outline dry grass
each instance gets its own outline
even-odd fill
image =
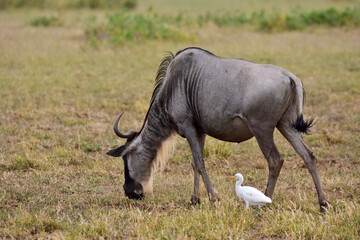
[[[22,11],[3,12],[0,19],[0,238],[71,238],[210,239],[359,239],[360,225],[360,149],[360,30],[312,28],[305,32],[261,33],[241,28],[229,27],[220,28],[211,24],[199,30],[197,37],[192,42],[148,41],[116,48],[104,45],[94,50],[85,40],[82,20],[88,16],[88,12],[66,12],[64,25],[45,29],[31,27],[27,23],[34,16],[42,14],[33,9],[28,16]],[[221,203],[212,204],[207,200],[204,185],[200,184],[203,204],[195,207],[188,205],[192,191],[191,151],[184,139],[178,138],[175,152],[162,173],[155,174],[154,196],[141,201],[133,201],[125,198],[122,190],[123,178],[123,161],[104,155],[107,150],[122,143],[112,132],[113,121],[121,111],[127,111],[121,124],[122,129],[139,128],[147,109],[158,64],[166,51],[175,51],[190,45],[200,46],[225,57],[239,57],[258,62],[275,64],[290,70],[302,79],[307,89],[305,116],[314,116],[317,120],[311,135],[304,138],[318,156],[318,167],[324,188],[331,205],[327,215],[320,215],[314,185],[301,159],[284,139],[277,132],[276,142],[285,159],[272,204],[261,211],[244,209],[244,204],[235,197],[234,182],[225,179],[238,171],[244,175],[246,184],[264,190],[267,178],[267,165],[254,139],[240,144],[225,143],[208,138],[205,150],[207,168],[213,184],[220,194]],[[345,5],[344,1],[334,1]]]

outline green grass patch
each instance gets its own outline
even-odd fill
[[[221,157],[225,159],[231,157],[233,153],[233,147],[232,145],[228,143],[215,140],[211,139],[211,141],[209,141],[205,144],[204,151],[204,157],[206,158],[210,157],[211,158],[217,158]]]
[[[83,151],[87,153],[92,152],[97,152],[101,150],[100,144],[99,146],[98,144],[91,142],[82,142],[78,144],[77,142],[76,147],[80,147]]]
[[[33,169],[39,169],[43,167],[43,164],[40,162],[25,156],[20,156],[22,155],[15,154],[14,156],[10,156],[7,160],[6,162],[0,162],[0,169],[5,170],[12,171],[17,170],[21,170],[25,171]]]
[[[34,26],[35,27],[40,27],[57,26],[61,25],[61,22],[59,18],[54,16],[49,16],[51,17],[45,16],[41,16],[39,17],[34,18],[30,21],[30,25]]]
[[[66,226],[62,221],[51,219],[53,218],[42,213],[34,215],[27,211],[21,210],[16,213],[12,222],[16,234],[7,237],[13,236],[12,237],[20,238],[41,238],[48,235],[60,230],[65,230]]]
[[[126,42],[139,41],[148,39],[153,40],[167,40],[169,39],[174,40],[189,39],[181,30],[181,26],[182,22],[181,18],[162,16],[155,14],[133,14],[122,12],[121,13],[111,14],[107,14],[105,22],[101,23],[96,23],[96,18],[94,17],[89,19],[85,32],[88,39],[92,42],[103,39],[108,39],[115,45],[121,45]]]

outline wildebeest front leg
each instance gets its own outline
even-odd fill
[[[196,204],[200,204],[200,198],[199,181],[199,175],[195,167],[194,159],[193,158],[192,165],[194,172],[194,188],[193,195],[191,197],[191,204],[196,205]]]
[[[197,170],[196,169],[195,159],[193,157],[192,160],[192,166],[194,173],[194,190],[193,194],[191,198],[191,203],[195,205],[196,204],[200,204],[200,198],[199,181],[199,174]],[[204,148],[205,140],[206,135],[204,134],[199,134],[200,140],[200,144],[201,150],[203,153]]]
[[[201,175],[205,185],[210,201],[215,201],[219,200],[216,190],[214,189],[208,176],[206,171],[205,166],[203,159],[203,152],[204,138],[205,138],[204,134],[200,133],[198,133],[193,125],[188,124],[187,126],[184,126],[184,134],[188,142],[192,152],[193,156],[193,166],[196,172],[200,174]],[[196,189],[197,186],[194,186],[194,194],[197,190]],[[196,180],[196,175],[194,178],[195,182]],[[196,181],[195,184],[196,185]]]

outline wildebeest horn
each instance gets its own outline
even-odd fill
[[[133,138],[136,133],[136,131],[132,130],[130,130],[124,134],[120,132],[120,130],[118,128],[118,124],[120,119],[124,113],[123,111],[116,120],[114,124],[114,131],[116,134],[118,136],[122,138],[128,138],[126,139]]]

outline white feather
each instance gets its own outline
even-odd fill
[[[271,199],[255,188],[247,186],[240,186],[243,182],[243,176],[239,173],[237,173],[234,177],[237,181],[235,185],[235,190],[238,196],[244,199],[247,209],[249,205],[254,205],[259,207],[267,203],[271,203],[272,201]]]

